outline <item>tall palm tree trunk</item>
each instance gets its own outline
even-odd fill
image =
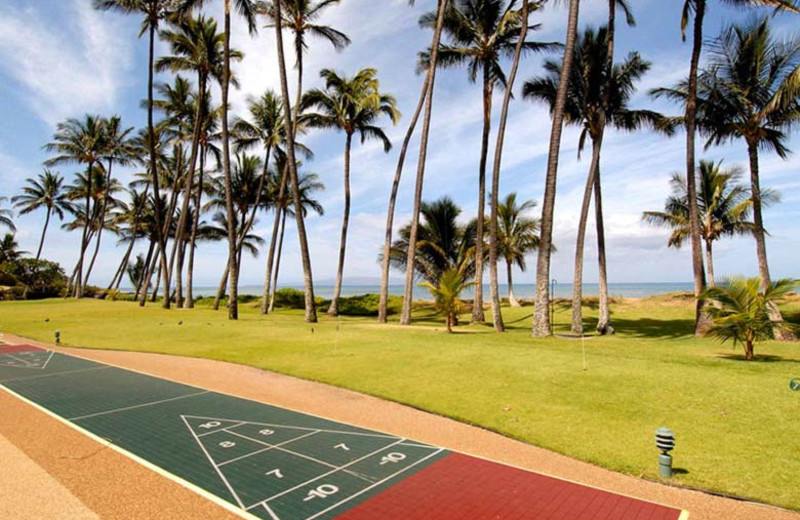
[[[522,5],[520,34],[515,49],[511,70],[508,78],[501,111],[492,175],[492,184],[490,206],[490,248],[489,252],[490,294],[494,327],[496,331],[501,332],[505,331],[500,304],[498,266],[499,247],[498,240],[498,202],[500,187],[500,174],[505,135],[510,104],[514,84],[516,80],[523,48],[527,37],[529,16],[529,0],[523,0]],[[512,277],[512,262],[506,258],[509,293],[509,304],[518,308],[519,304],[514,296]]]
[[[138,300],[140,294],[143,290],[145,291],[147,290],[142,288],[147,278],[146,273],[151,263],[155,248],[156,242],[151,238],[147,254],[145,260],[144,264],[144,268],[135,282],[134,295],[134,300]]]
[[[486,181],[486,175],[489,141],[491,129],[491,119],[493,88],[489,69],[485,65],[484,70],[482,104],[483,102],[483,123],[478,184],[478,201],[476,235],[475,252],[475,265],[476,273],[474,297],[471,321],[475,323],[485,323],[485,314],[483,308],[483,290],[485,219]]]
[[[161,248],[156,239],[156,247],[154,251],[154,256],[148,264],[145,274],[140,286],[139,305],[140,307],[144,307],[147,299],[148,291],[152,284],[152,277],[155,272],[156,274],[156,266],[159,265],[161,254],[160,248]]]
[[[271,290],[271,282],[275,256],[275,251],[278,232],[281,220],[281,215],[284,210],[283,206],[286,195],[288,172],[288,161],[283,169],[281,179],[277,200],[277,204],[270,241],[265,278],[264,292],[262,298],[261,313],[266,314],[271,311],[271,306],[269,302]]]
[[[378,323],[386,323],[388,314],[388,294],[390,257],[396,201],[405,160],[410,142],[423,109],[428,92],[428,76],[426,75],[419,101],[403,141],[393,182],[387,213],[387,221],[381,266],[381,279],[378,314]]]
[[[713,259],[713,251],[712,240],[705,240],[706,248],[706,260],[708,279],[708,283],[710,287],[716,286]]]
[[[183,308],[183,293],[182,274],[186,250],[186,242],[182,240],[180,243],[177,259],[176,270],[175,299],[175,303],[179,308]]]
[[[219,285],[215,297],[215,299],[212,306],[215,311],[219,310],[221,300],[225,295],[225,289],[228,282],[229,276],[229,269],[230,263],[228,263],[224,271]]]
[[[431,46],[431,56],[427,76],[428,90],[426,98],[420,146],[420,153],[418,163],[411,223],[409,238],[403,304],[400,322],[401,325],[410,325],[413,293],[414,269],[418,229],[428,145],[431,122],[433,99],[435,88],[435,80],[438,58],[438,54],[445,13],[448,6],[449,0],[439,0],[438,7],[437,20]]]
[[[152,180],[154,195],[154,208],[156,231],[156,237],[159,247],[159,255],[164,285],[169,286],[167,267],[166,243],[161,225],[161,205],[154,126],[153,116],[154,98],[153,92],[154,88],[154,70],[155,50],[154,45],[156,25],[152,19],[149,24],[149,51],[148,74],[148,121],[150,172]],[[140,306],[144,306],[147,292],[145,289],[141,294]],[[170,309],[169,298],[165,298],[163,304],[164,309]]]
[[[599,334],[603,335],[615,333],[614,329],[611,324],[609,304],[607,272],[607,265],[602,197],[601,184],[601,170],[599,166],[595,176],[595,185],[594,189],[595,197],[595,214],[598,252],[599,308],[599,317],[596,329]]]
[[[513,283],[513,263],[510,259],[506,259],[507,277],[508,291],[508,295],[509,303],[511,307],[521,307],[521,305],[516,298]]]
[[[204,168],[206,151],[204,146],[201,152],[199,162],[199,175],[197,191],[197,195],[195,201],[195,212],[193,221],[189,246],[189,256],[187,266],[186,297],[183,308],[190,309],[194,308],[193,284],[194,262],[200,214],[201,210],[202,195],[204,187]]]
[[[687,197],[689,204],[690,238],[691,242],[694,291],[696,300],[695,315],[695,335],[702,335],[709,326],[709,318],[703,310],[704,303],[700,297],[705,288],[706,284],[703,262],[698,208],[697,203],[696,169],[696,126],[698,70],[703,41],[703,27],[706,5],[706,0],[696,0],[693,34],[693,46],[690,69],[688,95],[685,120],[687,136],[686,154],[687,188]]]
[[[37,262],[40,259],[46,234],[49,224],[51,216],[52,210],[49,206],[46,212],[46,219],[43,228],[38,248],[36,258]]]
[[[345,148],[344,165],[344,186],[345,192],[344,211],[342,225],[338,264],[333,297],[329,308],[327,312],[328,315],[334,317],[338,316],[338,309],[341,292],[346,250],[347,234],[349,223],[351,201],[350,182],[351,151],[352,137],[352,133],[347,133]]]
[[[574,264],[571,328],[571,333],[577,335],[583,335],[582,310],[582,288],[586,229],[591,201],[600,159],[601,141],[599,137],[592,137],[592,158],[583,196],[578,226]]]
[[[317,322],[316,304],[314,296],[311,262],[303,214],[302,202],[299,187],[295,150],[295,127],[290,111],[288,85],[282,34],[281,7],[281,2],[275,2],[275,27],[282,95],[284,100],[283,106],[287,129],[286,135],[287,156],[293,200],[295,207],[295,214],[300,245],[304,276],[305,321],[312,324]]]
[[[557,175],[565,106],[568,90],[568,80],[559,81],[556,102],[554,108],[551,134],[541,221],[539,253],[537,259],[537,277],[535,295],[535,304],[532,334],[536,337],[544,337],[552,334],[549,311],[550,295],[550,267],[552,251],[552,241]],[[567,35],[562,66],[561,78],[570,78],[576,41],[580,6],[580,0],[570,0]]]
[[[222,92],[222,135],[224,180],[226,211],[227,213],[229,261],[229,295],[228,316],[230,320],[238,320],[238,279],[239,275],[237,261],[237,238],[234,219],[233,197],[231,181],[230,147],[228,121],[228,109],[230,80],[231,76],[230,65],[231,1],[225,0],[225,9],[224,24],[225,28],[224,61],[224,70],[221,88]]]
[[[277,249],[277,254],[275,262],[274,276],[273,280],[272,289],[269,302],[269,312],[273,312],[275,303],[276,294],[278,286],[279,272],[280,264],[282,253],[282,249],[284,238],[286,215],[286,210],[282,209],[282,214],[278,244]]]
[[[108,292],[115,289],[115,285],[118,289],[118,286],[124,276],[125,270],[136,242],[136,236],[134,231],[134,235],[132,236],[127,249],[121,260],[120,264],[106,290]]]
[[[105,217],[107,209],[108,201],[110,197],[110,189],[111,185],[113,161],[109,159],[105,182],[106,190],[100,206],[98,227],[99,225],[94,252],[86,273],[83,284],[84,286],[88,285],[88,282],[99,252],[101,240],[105,225]]]
[[[92,173],[94,162],[90,162],[87,171],[87,190],[85,208],[85,216],[86,220],[83,231],[79,258],[76,267],[76,272],[74,294],[75,299],[83,298],[83,290],[82,275],[85,252],[88,246],[89,238],[89,230],[92,221],[91,210],[91,202],[93,173]]]

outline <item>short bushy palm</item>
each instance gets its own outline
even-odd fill
[[[776,323],[770,319],[770,308],[775,306],[798,285],[798,280],[781,279],[763,286],[758,277],[748,279],[734,278],[716,287],[712,287],[705,291],[703,298],[713,303],[708,309],[714,323],[707,333],[724,341],[732,340],[735,346],[741,343],[744,348],[746,360],[754,360],[754,347],[757,342],[773,339],[778,328],[795,328],[785,322]]]
[[[0,225],[4,226],[8,228],[12,231],[16,231],[16,227],[13,221],[13,214],[12,210],[4,208],[2,205],[5,204],[8,199],[5,197],[0,197]]]
[[[460,296],[463,291],[475,285],[475,282],[468,282],[463,271],[458,269],[451,268],[443,272],[436,285],[429,282],[423,282],[419,284],[422,287],[426,287],[434,298],[437,310],[445,315],[447,332],[451,334],[453,325],[457,324],[457,318],[462,306]]]

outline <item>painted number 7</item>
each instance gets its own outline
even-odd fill
[[[339,491],[339,488],[333,485],[328,484],[324,484],[309,492],[307,497],[302,500],[305,502],[318,498],[324,499],[335,494]]]

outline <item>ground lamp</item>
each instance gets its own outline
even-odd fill
[[[56,330],[54,333],[55,343],[56,345],[60,345],[60,337],[61,335],[59,330]]]
[[[669,428],[661,427],[656,432],[656,446],[662,452],[659,456],[659,473],[661,478],[671,478],[673,474],[672,465],[672,458],[669,452],[673,450],[675,446],[675,438],[674,434]]]

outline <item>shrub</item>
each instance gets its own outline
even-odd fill
[[[18,286],[22,287],[21,298],[35,299],[52,297],[61,294],[67,283],[67,279],[60,265],[52,261],[29,259],[18,259],[11,262],[6,262],[0,266],[0,271],[12,276],[18,280]]]

